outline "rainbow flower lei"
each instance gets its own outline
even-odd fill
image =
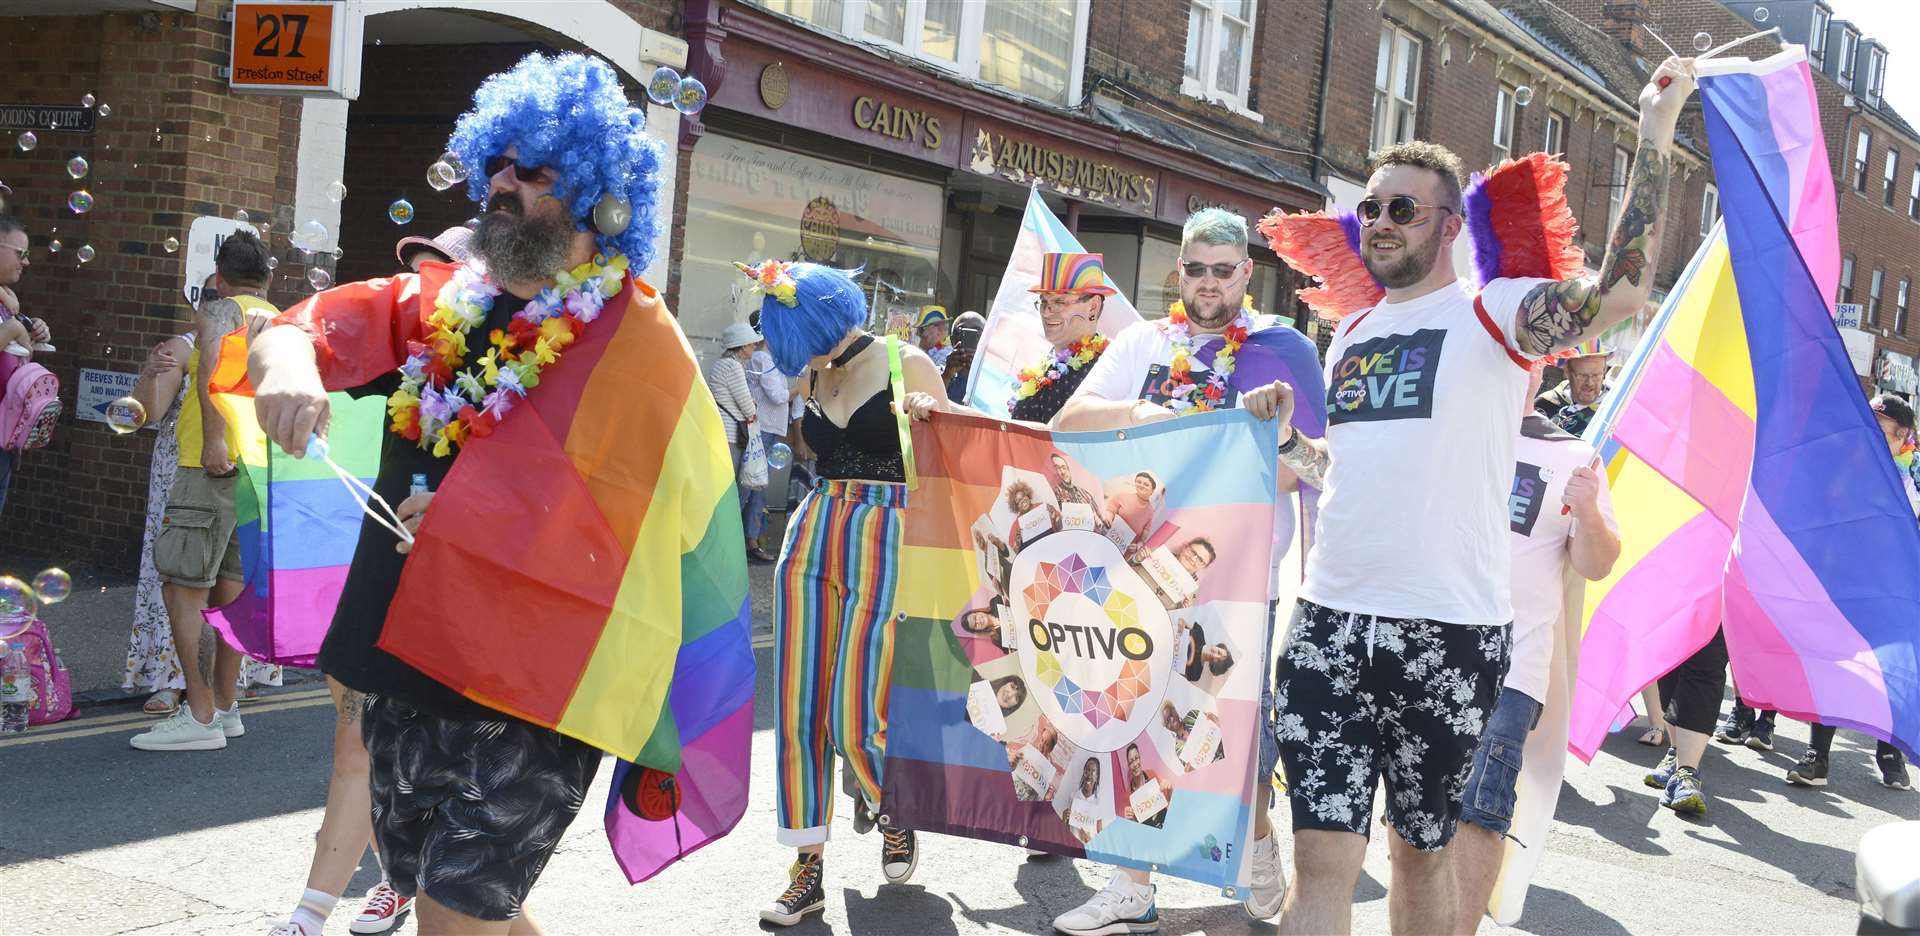
[[[1225,398],[1229,380],[1235,368],[1235,355],[1248,336],[1252,322],[1251,297],[1245,297],[1241,308],[1224,334],[1225,346],[1214,356],[1205,387],[1197,387],[1191,375],[1192,341],[1189,320],[1183,304],[1175,301],[1160,328],[1172,343],[1173,351],[1169,369],[1170,398],[1165,405],[1177,415],[1188,415],[1213,411]]]
[[[1110,340],[1097,332],[1064,348],[1055,349],[1047,362],[1021,371],[1016,383],[1015,402],[1028,399],[1070,372],[1076,372],[1094,361],[1108,346]]]
[[[590,262],[557,275],[554,284],[540,292],[515,314],[506,329],[492,329],[480,376],[460,372],[468,353],[467,334],[486,321],[501,288],[471,266],[463,266],[438,294],[425,341],[408,341],[408,357],[400,368],[401,386],[387,399],[392,431],[414,441],[437,457],[445,457],[472,437],[488,437],[504,416],[539,383],[541,372],[599,316],[606,300],[616,296],[624,286],[628,259],[618,254],[596,256]]]

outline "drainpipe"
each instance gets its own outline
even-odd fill
[[[1322,168],[1325,164],[1323,157],[1327,108],[1326,103],[1329,93],[1331,48],[1335,25],[1336,0],[1325,0],[1323,39],[1319,67],[1315,122],[1312,146],[1313,165],[1309,167],[1310,174],[1324,184],[1328,175]]]

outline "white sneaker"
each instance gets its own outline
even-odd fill
[[[1112,936],[1157,932],[1159,928],[1154,886],[1137,884],[1124,874],[1116,872],[1104,888],[1082,905],[1059,916],[1053,922],[1054,929],[1069,936]]]
[[[1251,881],[1243,906],[1250,917],[1256,920],[1269,920],[1279,913],[1284,902],[1287,885],[1277,840],[1271,833],[1266,837],[1256,840],[1250,849]]]
[[[221,727],[221,715],[217,710],[209,723],[201,723],[192,717],[190,706],[183,703],[174,714],[146,732],[134,736],[129,740],[132,747],[139,750],[164,751],[218,750],[227,746],[227,736]]]
[[[225,737],[230,739],[244,736],[245,728],[239,710],[239,703],[237,699],[228,709],[217,713],[216,717]]]
[[[309,934],[303,926],[291,920],[282,922],[269,931],[268,936],[317,936],[317,934]]]
[[[349,925],[349,930],[356,934],[381,934],[393,929],[409,911],[413,899],[398,894],[387,881],[381,880],[369,891],[361,912]]]

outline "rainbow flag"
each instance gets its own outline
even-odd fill
[[[1791,47],[1765,60],[1717,59],[1700,62],[1700,86],[1725,218],[1683,273],[1588,433],[1607,460],[1624,549],[1611,577],[1589,587],[1569,745],[1589,760],[1618,713],[1641,688],[1684,660],[1724,625],[1735,680],[1746,702],[1800,719],[1853,728],[1890,741],[1912,756],[1920,744],[1920,675],[1914,622],[1920,619],[1920,531],[1832,320],[1839,261],[1834,194],[1810,73],[1802,49]]]
[[[915,427],[913,444],[921,484],[908,501],[899,598],[881,811],[903,827],[1014,844],[1227,886],[1245,883],[1242,865],[1260,783],[1255,729],[1266,668],[1273,575],[1277,426],[1231,409],[1120,432],[1048,433],[977,417],[938,416]]]
[[[1043,254],[1085,251],[1079,242],[1053,214],[1035,188],[1030,191],[1022,223],[988,317],[968,380],[967,405],[997,418],[1008,419],[1018,373],[1050,355],[1051,346],[1044,336],[1034,293],[1028,291],[1040,283]],[[1141,318],[1123,292],[1105,297],[1098,331],[1111,338]]]
[[[246,379],[247,333],[245,327],[222,338],[209,380],[210,399],[227,421],[230,454],[242,471],[236,490],[236,516],[245,587],[234,603],[205,612],[208,620],[230,645],[251,657],[278,664],[311,668],[333,617],[359,535],[365,502],[318,459],[298,459],[269,444],[253,417],[252,388]],[[378,470],[384,409],[380,398],[354,399],[343,392],[330,394],[330,438],[333,461],[370,486]]]
[[[407,561],[379,645],[424,673],[479,703],[588,742],[621,758],[607,807],[607,834],[624,872],[635,883],[730,831],[745,811],[754,678],[747,579],[738,501],[719,415],[686,339],[653,288],[630,277],[593,323],[490,436],[470,439],[440,487]],[[401,338],[416,337],[453,268],[429,263],[422,274],[336,287],[282,317],[313,328],[328,389],[357,385],[399,366]],[[484,588],[486,600],[449,614],[446,590]]]

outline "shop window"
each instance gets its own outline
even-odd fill
[[[844,17],[844,0],[748,0],[753,3],[769,10],[789,16],[821,28],[838,31],[841,27]]]
[[[1868,167],[1871,144],[1871,133],[1866,130],[1860,130],[1857,136],[1853,165],[1853,186],[1856,191],[1862,193],[1866,192]]]
[[[1893,207],[1895,199],[1895,190],[1899,159],[1899,152],[1897,148],[1889,147],[1883,173],[1883,204],[1887,207]]]
[[[691,163],[679,314],[679,323],[704,358],[717,351],[717,337],[728,324],[743,321],[758,304],[731,263],[772,258],[812,261],[865,271],[860,280],[873,312],[873,327],[883,327],[889,312],[910,313],[931,302],[952,302],[949,285],[941,280],[939,265],[946,199],[941,185],[904,178],[708,132],[696,144]]]
[[[1167,240],[1149,236],[1142,240],[1139,270],[1140,289],[1135,305],[1144,319],[1160,319],[1167,315],[1172,303],[1179,300],[1179,277],[1176,266],[1180,253],[1180,243],[1176,240]]]
[[[1493,154],[1492,163],[1496,165],[1509,158],[1513,147],[1514,136],[1520,114],[1514,87],[1503,83],[1498,89],[1496,95],[1493,131]]]
[[[1077,236],[1086,251],[1102,254],[1105,271],[1109,282],[1131,300],[1137,299],[1140,293],[1140,247],[1141,235],[1136,231],[1112,232],[1082,230]]]
[[[1248,112],[1248,88],[1256,7],[1254,0],[1190,0],[1185,55],[1185,69],[1182,86],[1185,94],[1218,102],[1242,112]]]
[[[1625,148],[1616,146],[1613,153],[1609,181],[1609,197],[1606,223],[1610,226],[1620,217],[1624,203],[1631,161],[1631,155]]]
[[[1839,302],[1844,303],[1852,303],[1854,279],[1855,261],[1853,255],[1848,255],[1843,258],[1843,265],[1840,283],[1840,295]]]
[[[1710,183],[1705,186],[1703,193],[1699,233],[1704,237],[1710,234],[1715,223],[1719,217],[1720,211],[1717,187]]]
[[[1870,287],[1866,319],[1868,324],[1878,327],[1880,323],[1880,313],[1882,286],[1885,272],[1881,269],[1875,269],[1872,273],[1870,280]]]
[[[1412,139],[1414,135],[1422,41],[1411,33],[1390,24],[1382,26],[1376,63],[1376,75],[1370,148],[1375,149]]]
[[[1565,148],[1567,117],[1557,112],[1550,111],[1546,121],[1546,130],[1543,151],[1550,154],[1564,154]]]

